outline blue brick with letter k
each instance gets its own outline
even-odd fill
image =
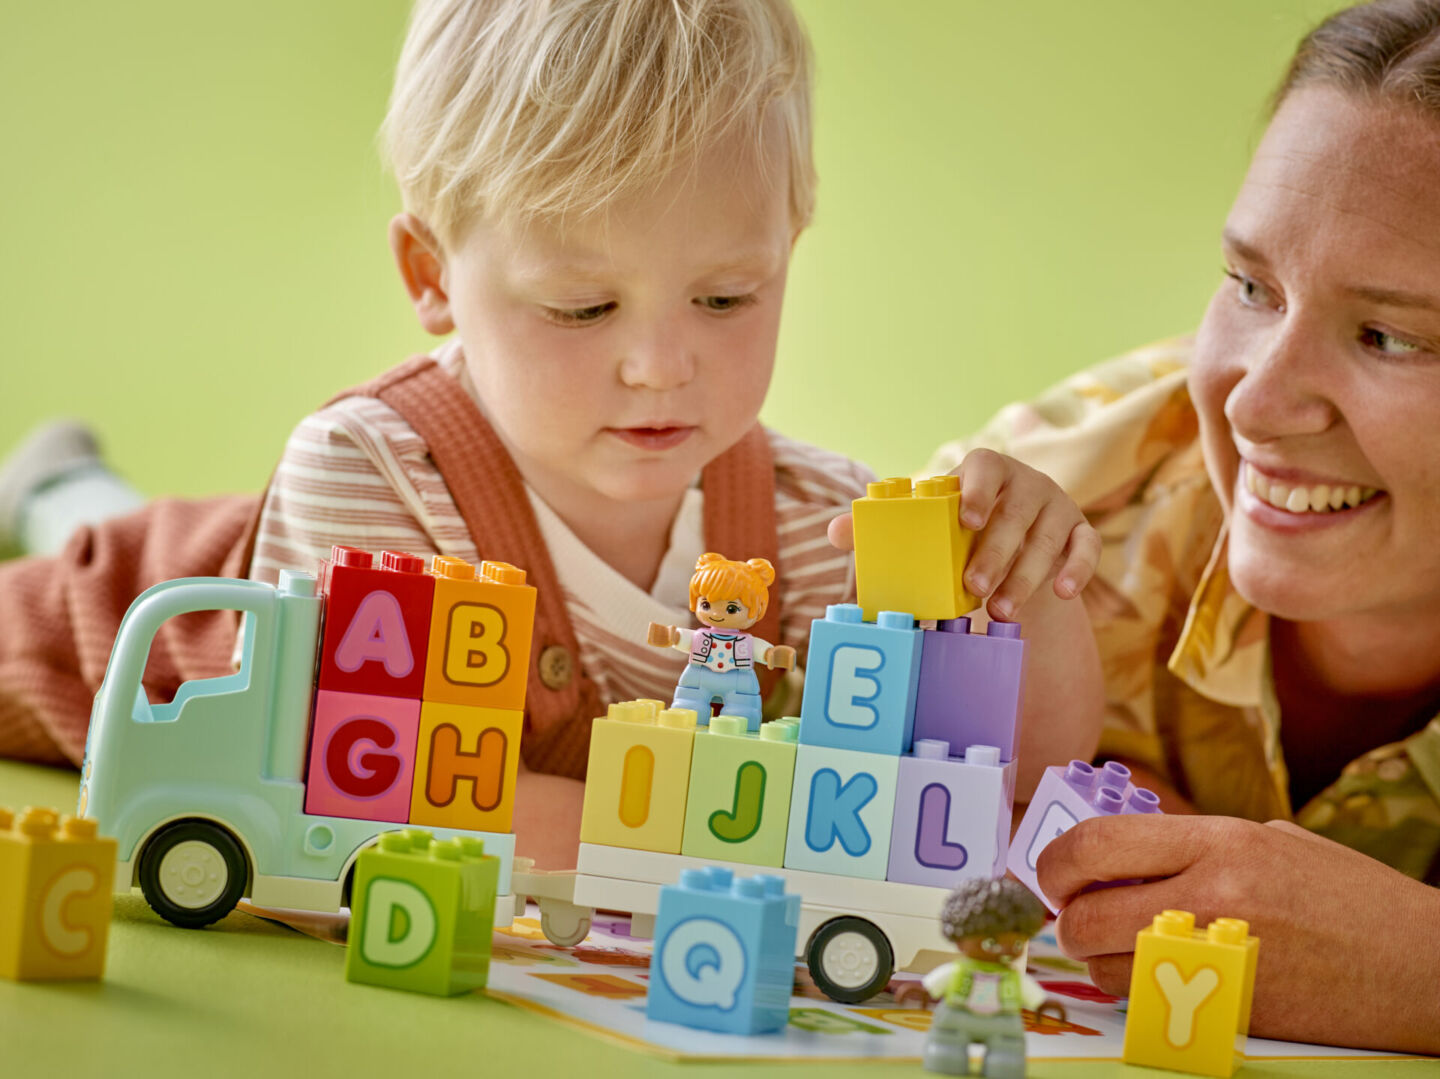
[[[785,867],[881,880],[885,879],[891,838],[899,757],[803,744],[798,746],[785,859]]]

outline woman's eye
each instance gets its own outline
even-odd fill
[[[1360,339],[1365,346],[1388,356],[1407,356],[1423,351],[1420,345],[1372,327],[1366,327],[1361,330]]]
[[[596,321],[616,306],[613,302],[608,302],[579,308],[567,309],[547,307],[543,308],[546,317],[557,324],[571,326],[582,325]]]
[[[1279,306],[1269,288],[1257,280],[1246,275],[1226,268],[1224,274],[1236,283],[1236,297],[1244,306],[1272,308]]]
[[[736,296],[707,296],[698,298],[696,302],[707,309],[716,312],[725,312],[735,310],[753,303],[755,299],[753,295],[738,295]]]

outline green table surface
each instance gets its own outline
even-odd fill
[[[549,1075],[641,1077],[679,1073],[768,1077],[923,1076],[919,1063],[857,1060],[851,1063],[675,1062],[636,1052],[480,994],[443,1000],[346,983],[343,949],[236,912],[207,931],[183,931],[162,922],[136,894],[116,899],[105,980],[97,983],[0,983],[0,1075],[10,1079],[117,1076],[260,1079],[393,1077],[503,1074],[516,1079],[543,1079]],[[50,805],[67,810],[74,803],[78,776],[73,772],[0,761],[0,806]],[[1440,1060],[1298,1061],[1247,1063],[1240,1076],[1440,1076]],[[1030,1063],[1030,1076],[1075,1079],[1117,1076],[1151,1079],[1166,1074],[1110,1061],[1041,1061]]]

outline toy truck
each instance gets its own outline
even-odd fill
[[[429,574],[416,557],[385,553],[377,570],[366,553],[338,547],[323,571],[324,597],[311,575],[284,571],[277,585],[218,578],[181,579],[156,585],[137,598],[123,619],[92,713],[78,808],[118,842],[115,889],[126,893],[137,885],[155,911],[178,926],[201,927],[223,917],[243,898],[267,907],[336,912],[346,903],[355,858],[384,831],[417,824],[439,837],[478,836],[499,865],[496,924],[511,923],[514,837],[509,833],[535,593],[514,567],[439,559]],[[221,610],[243,614],[238,670],[223,677],[185,682],[168,703],[150,703],[141,680],[156,633],[166,621],[189,613]]]
[[[964,878],[1000,876],[1005,870],[1016,770],[1015,751],[1024,648],[1018,624],[995,624],[975,633],[964,613],[977,603],[960,582],[971,537],[958,527],[958,480],[938,476],[912,486],[908,480],[882,480],[854,505],[859,604],[834,605],[812,627],[801,717],[771,721],[752,733],[743,717],[704,716],[649,700],[617,704],[593,726],[578,867],[574,874],[529,875],[517,887],[539,901],[551,942],[566,944],[582,939],[595,908],[631,912],[633,934],[646,936],[653,926],[661,886],[674,883],[684,870],[719,864],[737,875],[757,872],[779,876],[802,899],[796,948],[822,992],[847,1004],[862,1001],[884,988],[896,968],[918,968],[953,950],[939,931],[938,916],[949,890]]]
[[[201,926],[226,914],[243,896],[262,906],[335,911],[345,904],[356,855],[381,832],[410,822],[442,835],[478,835],[500,863],[496,925],[510,924],[518,901],[537,900],[546,937],[564,947],[584,940],[596,908],[631,912],[635,936],[652,933],[660,887],[705,864],[779,875],[802,899],[797,949],[822,991],[842,1002],[861,1002],[885,987],[895,968],[922,965],[927,951],[949,953],[937,923],[942,901],[956,881],[1004,873],[1016,764],[1014,753],[1023,653],[1018,626],[994,624],[981,634],[961,615],[975,603],[959,583],[970,539],[958,526],[958,482],[942,476],[911,487],[908,480],[884,480],[854,504],[860,605],[837,605],[813,624],[803,715],[750,730],[745,718],[703,715],[650,700],[616,704],[594,724],[578,868],[560,873],[532,872],[509,832],[535,596],[517,569],[486,563],[480,570],[440,558],[427,575],[410,556],[383,555],[380,571],[359,562],[363,553],[338,549],[317,583],[307,574],[283,573],[277,587],[218,578],[171,581],[144,592],[124,618],[93,713],[79,808],[118,841],[117,891],[139,886],[158,913],[179,925]],[[168,704],[150,704],[140,681],[154,635],[169,618],[212,609],[244,613],[239,670],[225,677],[185,683]],[[390,578],[352,583],[351,576],[388,570]]]

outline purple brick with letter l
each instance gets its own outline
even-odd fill
[[[1036,862],[1041,851],[1056,838],[1083,820],[1106,815],[1161,812],[1157,795],[1147,789],[1135,787],[1130,781],[1130,770],[1114,760],[1098,769],[1083,761],[1073,760],[1066,767],[1053,766],[1046,769],[1019,827],[1012,838],[1007,863],[1008,869],[1055,913],[1060,910],[1040,889],[1036,876]]]
[[[946,741],[952,746],[991,745],[999,748],[1002,762],[1014,759],[1025,647],[1019,623],[990,622],[985,634],[970,632],[971,620],[967,617],[938,621],[936,629],[924,631],[915,710],[913,738]]]
[[[996,747],[970,744],[962,757],[950,757],[948,742],[921,739],[914,744],[914,754],[900,758],[895,809],[886,880],[949,888],[963,879],[997,877],[1004,873],[1017,762],[1002,762]]]

